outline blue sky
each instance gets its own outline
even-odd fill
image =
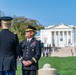
[[[34,19],[38,21],[43,25],[46,26],[50,25],[54,25],[62,23],[67,24],[71,24],[76,25],[76,0],[0,0],[0,10],[2,11],[7,15],[14,16],[12,15],[20,16],[24,16],[28,18]]]

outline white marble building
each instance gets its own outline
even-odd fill
[[[41,42],[43,42],[45,47],[46,46],[47,46],[51,44],[51,46],[55,46],[54,45],[57,47],[61,47],[70,46],[74,46],[76,41],[76,26],[72,25],[60,24],[58,25],[52,25],[45,27],[45,29],[40,30],[40,38]]]

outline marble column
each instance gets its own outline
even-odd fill
[[[52,31],[50,31],[51,38],[50,39],[50,43],[52,47]]]
[[[54,31],[54,43],[56,47],[56,31]]]
[[[67,47],[68,45],[68,30],[67,32]]]
[[[60,31],[58,31],[58,46],[60,46]]]
[[[62,31],[62,32],[63,44],[65,43],[64,38],[64,31]]]
[[[73,43],[72,38],[73,40],[72,35],[73,35],[72,30],[70,35],[71,37],[71,45]]]

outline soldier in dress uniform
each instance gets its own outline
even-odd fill
[[[36,71],[38,70],[38,60],[40,59],[41,53],[41,46],[40,41],[39,41],[34,38],[34,33],[35,35],[36,28],[30,25],[28,25],[25,32],[26,32],[26,36],[27,38],[23,41],[20,43],[20,49],[22,54],[21,54],[23,57],[21,61],[22,63],[22,75],[36,75]],[[29,41],[29,42],[28,43],[28,41]]]
[[[18,50],[18,44],[19,44],[17,35],[13,33],[10,31],[9,30],[10,26],[11,28],[11,20],[14,18],[7,16],[3,16],[5,17],[1,17],[1,24],[2,30],[0,32],[0,75],[15,75],[16,67],[16,63],[17,55],[19,51]]]

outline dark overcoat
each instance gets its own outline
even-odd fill
[[[18,51],[18,42],[19,44],[18,38],[16,34],[14,34],[7,29],[3,29],[0,33],[0,71],[14,70],[16,70],[16,62]]]

